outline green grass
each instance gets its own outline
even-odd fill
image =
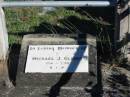
[[[39,16],[37,15],[39,11],[39,8],[21,8],[23,9],[17,8],[7,8],[9,9],[5,9],[6,18],[7,22],[6,20],[7,24],[8,32],[11,33],[27,32],[31,31],[30,27],[34,26],[38,26],[39,22]]]
[[[97,11],[96,9],[92,10],[93,11],[89,13],[89,10],[88,12],[80,9],[78,8],[71,10],[73,9],[58,8],[54,11],[45,13],[43,12],[42,8],[38,7],[28,7],[26,8],[6,8],[5,11],[7,27],[9,35],[9,43],[10,45],[17,44],[21,44],[22,39],[24,34],[37,33],[43,33],[43,34],[47,32],[54,34],[60,33],[59,32],[59,28],[61,33],[60,34],[64,33],[64,29],[68,29],[66,30],[70,33],[79,33],[83,32],[85,33],[92,32],[96,33],[97,40],[100,48],[98,48],[98,52],[100,52],[102,58],[105,59],[104,56],[105,54],[106,60],[111,59],[112,57],[110,58],[109,55],[112,56],[113,56],[113,53],[111,53],[113,48],[112,39],[114,31],[114,27],[112,23],[110,22],[107,21],[113,21],[111,20],[111,16],[109,16],[111,13],[109,9],[108,15],[105,16],[109,18],[106,22],[102,16],[103,16],[105,12],[101,11],[103,13],[99,13],[102,9],[98,10],[98,12],[96,12]],[[90,14],[96,13],[97,16],[92,15]],[[70,20],[68,20],[68,18],[70,19],[71,16],[72,21]],[[106,56],[106,52],[108,54],[108,56]],[[97,13],[99,14],[98,16]],[[74,16],[74,20],[73,18]],[[103,58],[102,56],[103,54]]]
[[[45,13],[41,14],[40,13],[40,8],[36,8],[33,7],[29,8],[6,8],[5,11],[6,17],[7,27],[9,34],[9,43],[11,44],[19,42],[22,38],[19,36],[17,34],[25,32],[35,32],[35,31],[34,27],[38,27],[42,22],[50,23],[51,24],[58,25],[63,27],[63,25],[57,21],[59,21],[59,19],[62,19],[73,15],[74,16],[81,18],[83,18],[80,14],[75,12],[76,11],[69,10],[63,9],[65,8],[60,8],[53,12],[51,12],[44,14]],[[12,35],[15,34],[17,35]]]
[[[80,32],[76,25],[68,21],[61,22],[60,20],[67,20],[68,17],[73,16],[77,17],[78,19],[88,21],[94,23],[95,27],[100,25],[101,26],[109,26],[111,25],[107,22],[103,21],[98,18],[94,18],[88,13],[83,10],[83,11],[81,12],[85,14],[83,15],[78,12],[74,10],[70,10],[63,8],[58,8],[54,11],[45,13],[42,12],[40,7],[28,7],[26,8],[6,8],[5,11],[7,27],[9,35],[9,43],[12,44],[17,43],[21,43],[22,38],[23,37],[19,35],[23,33],[27,33],[32,32],[30,33],[36,32],[36,28],[37,28],[41,25],[39,24],[45,23],[67,29],[71,32],[69,33],[75,33],[76,31]],[[46,29],[50,30],[52,34],[53,33],[57,33],[57,30],[54,28],[49,27],[45,25],[44,25]]]

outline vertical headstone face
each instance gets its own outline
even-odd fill
[[[96,39],[88,35],[81,37],[75,35],[67,36],[69,35],[64,36],[58,35],[43,35],[39,34],[41,35],[30,35],[24,36],[21,49],[21,53],[19,59],[18,71],[17,78],[17,85],[20,86],[35,86],[52,87],[53,85],[61,83],[61,88],[62,86],[73,87],[83,87],[83,88],[89,83],[91,83],[90,87],[92,87],[97,84],[97,58],[96,43]]]

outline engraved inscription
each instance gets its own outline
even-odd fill
[[[27,60],[26,64],[25,73],[56,73],[73,72],[88,72],[88,46],[86,45],[30,45],[28,51]]]

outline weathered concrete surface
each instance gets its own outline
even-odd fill
[[[6,59],[6,57],[8,50],[8,36],[6,26],[5,20],[5,16],[2,8],[0,8],[0,60]]]
[[[127,4],[122,8],[118,9],[118,10],[119,15],[120,23],[119,29],[120,27],[119,36],[120,41],[121,40],[126,37],[127,32],[128,34],[129,29],[128,25],[129,27],[129,14],[127,14],[128,9],[129,11],[128,4]]]
[[[26,88],[36,89],[34,88],[38,87],[41,91],[43,88],[43,94],[47,93],[44,91],[46,91],[52,95],[58,95],[60,92],[62,96],[58,96],[61,97],[80,97],[80,93],[82,96],[82,97],[91,97],[91,95],[87,96],[86,96],[87,92],[86,93],[85,88],[88,88],[93,90],[96,91],[96,87],[94,87],[98,84],[97,77],[97,60],[96,43],[96,39],[93,37],[89,35],[82,36],[79,38],[78,36],[74,35],[70,36],[52,35],[43,35],[41,34],[37,35],[25,35],[22,44],[21,51],[18,68],[16,84],[16,87],[19,87],[25,89],[25,94],[27,93]],[[55,74],[57,73],[51,74],[43,74],[39,73],[33,74],[25,74],[24,72],[26,61],[27,53],[29,44],[30,45],[35,45],[43,45],[48,44],[52,45],[57,44],[61,45],[68,44],[74,45],[75,44],[86,44],[90,46],[89,53],[89,73],[64,73],[66,74],[61,73]],[[63,88],[63,93],[59,91],[64,87],[68,87],[68,89],[64,90]],[[75,90],[76,86],[78,89],[82,88],[82,90],[80,91]],[[58,97],[56,96],[46,96],[49,97]],[[29,96],[19,96],[22,97],[27,97]],[[34,97],[35,96],[31,96],[29,97]],[[46,88],[50,87],[49,88],[49,89]],[[40,97],[42,96],[37,96]],[[70,91],[69,89],[70,87]],[[36,95],[35,97],[37,97]],[[44,97],[43,95],[42,97]]]
[[[0,81],[5,81],[5,83],[7,86],[7,87],[11,88],[9,87],[13,87],[13,86],[9,79],[8,68],[7,64],[8,58],[8,47],[9,49],[8,44],[9,46],[8,41],[8,35],[6,26],[5,15],[3,10],[0,6],[0,79],[1,77]],[[0,1],[1,3],[3,0]],[[1,82],[0,84],[2,84]]]
[[[130,66],[126,64],[123,65],[123,67],[111,67],[110,64],[102,64],[102,71],[103,85],[103,96],[98,96],[98,94],[94,94],[90,92],[86,91],[86,89],[82,87],[65,87],[63,86],[60,91],[59,96],[50,96],[49,93],[51,87],[46,87],[40,86],[36,87],[32,86],[28,86],[18,87],[17,85],[15,89],[9,89],[11,90],[6,89],[2,86],[0,86],[0,97],[130,97],[130,71]]]
[[[130,61],[130,2],[129,2],[125,4],[125,6],[118,9],[119,19],[119,21],[120,25],[118,25],[117,26],[117,30],[118,28],[118,26],[119,26],[119,39],[120,43],[123,43],[119,45],[122,45],[122,53],[124,53],[125,57],[128,58],[129,63]]]
[[[56,95],[50,96],[48,91],[50,90],[50,87],[23,87],[19,88],[21,87],[16,87],[15,89],[9,90],[5,92],[0,91],[0,97],[91,97],[91,94],[87,93],[83,88],[79,88],[73,87],[74,88],[63,87],[60,92],[59,95],[60,96],[54,96]]]
[[[129,41],[128,46],[128,53],[127,58],[128,56],[128,60],[130,63],[130,1],[128,5],[129,5],[129,16],[128,23],[129,21],[128,26],[129,30],[128,28],[128,32],[129,38],[128,36],[129,40],[128,38]]]

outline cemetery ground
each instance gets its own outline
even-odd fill
[[[120,46],[121,42],[119,42],[117,46],[113,43],[114,39],[114,35],[113,34],[115,30],[114,17],[115,19],[113,8],[105,8],[107,9],[97,8],[95,11],[95,8],[87,8],[89,9],[81,8],[66,8],[68,9],[62,8],[56,8],[55,11],[52,11],[44,13],[44,11],[40,8],[24,8],[20,9],[18,8],[10,9],[11,8],[5,10],[7,26],[9,34],[9,42],[10,44],[8,65],[10,78],[11,81],[14,85],[16,87],[11,89],[5,88],[4,83],[0,86],[0,97],[12,97],[19,97],[19,93],[20,94],[24,97],[42,97],[37,94],[41,94],[46,97],[47,95],[48,94],[43,94],[41,93],[46,91],[45,89],[41,90],[38,89],[33,87],[28,90],[21,88],[17,87],[16,79],[17,71],[18,60],[20,52],[21,44],[23,36],[29,34],[58,34],[62,35],[69,34],[83,34],[87,33],[92,35],[97,38],[97,51],[98,57],[97,55],[98,67],[98,80],[100,84],[100,88],[98,92],[93,89],[89,89],[85,88],[84,89],[86,93],[90,93],[91,97],[130,97],[130,67],[129,62],[125,59],[124,54],[119,51]],[[73,96],[68,96],[71,97],[89,97],[80,95],[80,88],[76,94],[70,93],[68,92],[70,91],[63,91],[64,94],[69,93],[69,95],[75,95]],[[124,45],[127,41],[127,39],[124,39],[123,41]],[[65,95],[64,95],[64,97],[69,97]]]

